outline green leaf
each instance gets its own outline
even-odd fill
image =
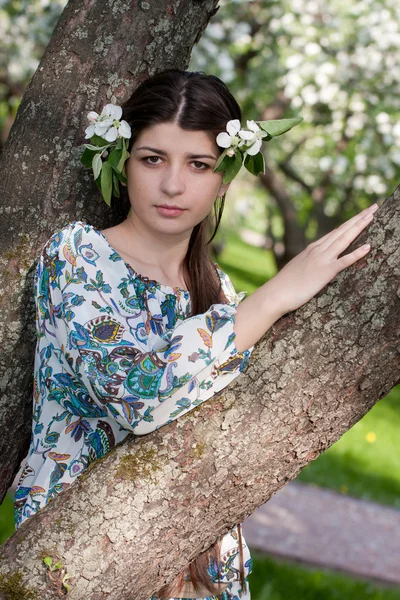
[[[123,143],[122,148],[122,152],[120,160],[118,166],[118,171],[121,173],[125,164],[125,161],[129,158],[130,154],[128,151],[126,146],[125,143]]]
[[[122,155],[122,150],[120,149],[114,149],[110,154],[108,158],[108,161],[111,165],[114,171],[118,171],[119,170],[118,166]]]
[[[100,147],[100,146],[90,145],[92,144],[86,144],[85,147],[90,150],[97,152],[99,151]],[[109,146],[107,144],[102,146],[101,146],[104,150],[105,149]]]
[[[44,558],[43,561],[47,566],[51,567],[52,565],[52,558],[49,556],[48,556]]]
[[[223,172],[231,166],[235,161],[235,156],[231,157],[227,155],[226,155],[220,164],[215,168],[214,169],[215,172]]]
[[[126,184],[127,182],[127,178],[125,174],[124,173],[114,172],[113,173],[113,174],[118,181],[121,181]]]
[[[61,562],[58,562],[54,565],[53,570],[58,570],[62,568],[63,566]]]
[[[102,194],[103,198],[108,206],[112,205],[111,204],[112,186],[112,168],[108,161],[104,161],[101,173],[101,186]]]
[[[231,158],[231,160],[227,168],[224,172],[222,181],[224,184],[232,181],[239,171],[243,163],[243,158],[241,152],[238,150],[235,151],[235,156]]]
[[[97,153],[93,151],[88,149],[85,149],[80,158],[82,164],[87,168],[91,168],[92,167],[92,163],[93,157]]]
[[[277,120],[257,121],[256,123],[265,131],[272,137],[276,137],[288,131],[292,128],[300,123],[303,119],[303,117],[295,117],[297,118],[283,119]]]
[[[63,585],[66,589],[68,593],[71,591],[71,586],[67,583],[64,581],[63,580]]]
[[[113,195],[118,198],[120,197],[119,181],[118,178],[114,172],[113,172],[112,176],[113,180]]]
[[[232,158],[227,155],[227,152],[228,148],[227,147],[221,154],[218,158],[214,168],[214,172],[220,172],[224,171],[227,167],[229,163],[230,158]]]
[[[71,578],[71,575],[67,573],[66,573],[63,578],[62,580],[62,584],[65,588],[67,591],[68,594],[71,590],[71,587],[66,581]]]
[[[246,155],[244,162],[244,166],[246,167],[249,172],[256,176],[260,174],[265,172],[265,166],[264,157],[261,151],[254,155]]]
[[[94,175],[94,179],[96,180],[100,174],[102,170],[103,163],[102,162],[101,155],[102,154],[98,153],[93,157],[92,163],[92,167]]]
[[[90,140],[94,146],[103,146],[109,144],[109,142],[100,136],[95,135],[90,138]]]
[[[97,178],[95,181],[96,184],[100,192],[101,192],[101,188],[102,190],[101,185],[100,178]]]

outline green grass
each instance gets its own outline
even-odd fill
[[[319,569],[310,568],[267,557],[255,550],[250,550],[255,564],[249,578],[251,600],[348,600],[352,597],[356,600],[400,600],[400,588],[388,588],[357,579],[335,572]]]
[[[0,507],[0,545],[13,534],[14,530],[13,502],[13,496],[9,492],[5,497],[3,502]]]
[[[296,480],[337,490],[343,493],[400,508],[400,446],[399,442],[400,420],[400,386],[397,386],[390,394],[380,401],[357,423],[332,446],[312,463],[303,469]]]
[[[275,264],[272,253],[250,245],[241,240],[239,236],[232,232],[226,234],[226,239],[227,243],[221,255],[216,259],[221,268],[227,272],[231,279],[237,291],[245,291],[252,293],[276,273]]]

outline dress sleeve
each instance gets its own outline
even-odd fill
[[[179,321],[164,333],[157,323],[145,321],[151,299],[145,292],[138,294],[121,272],[116,274],[121,265],[106,264],[95,245],[82,238],[82,228],[66,228],[51,237],[45,246],[39,260],[36,275],[37,308],[40,312],[39,329],[59,351],[65,374],[65,386],[71,376],[87,393],[89,402],[118,423],[121,427],[138,435],[150,433],[196,407],[230,382],[245,368],[252,349],[239,353],[235,345],[234,322],[237,298],[232,285],[226,274],[222,284],[230,303],[213,304],[206,312]],[[56,398],[62,405],[64,396],[60,395]],[[154,337],[154,330],[160,334]]]

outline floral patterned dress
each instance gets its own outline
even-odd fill
[[[215,263],[228,304],[213,304],[206,313],[190,316],[190,295],[187,290],[166,286],[136,273],[111,246],[101,232],[85,222],[73,221],[52,235],[43,248],[34,274],[37,340],[35,357],[32,436],[26,464],[21,474],[15,496],[15,522],[16,528],[74,482],[90,463],[106,454],[129,434],[144,435],[161,427],[193,409],[234,380],[246,367],[253,347],[240,354],[235,346],[234,319],[237,305],[245,293],[236,294],[229,277]],[[237,526],[223,537],[220,569],[221,581],[231,584],[220,597],[224,600],[249,599],[248,592],[242,591],[239,582],[239,555]],[[246,578],[251,571],[251,557],[243,537]],[[218,569],[210,563],[209,574],[213,582],[218,580]]]

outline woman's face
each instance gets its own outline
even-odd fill
[[[154,125],[144,130],[133,145],[126,166],[132,217],[154,232],[190,235],[193,227],[203,220],[211,211],[216,197],[223,194],[228,189],[229,184],[222,185],[222,173],[214,173],[213,169],[219,154],[217,143],[205,131],[190,131],[184,130],[176,124],[171,122]],[[184,210],[175,213],[166,209],[161,209],[162,205],[177,207]]]

